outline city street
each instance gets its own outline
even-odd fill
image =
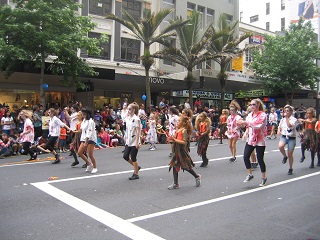
[[[53,157],[49,154],[39,155],[40,161],[34,162],[25,162],[30,157],[23,155],[0,159],[0,235],[2,240],[49,240],[72,239],[111,240],[134,239],[142,240],[161,239],[173,240],[228,239],[320,239],[320,166],[310,170],[310,152],[306,152],[306,160],[302,163],[298,162],[301,156],[299,140],[294,155],[295,159],[293,175],[287,175],[289,166],[281,163],[282,157],[278,149],[278,139],[267,141],[265,160],[267,168],[267,186],[259,187],[261,175],[259,168],[253,171],[254,179],[247,183],[242,182],[247,175],[242,156],[245,143],[240,140],[237,146],[237,161],[229,164],[230,152],[226,139],[223,144],[218,144],[218,140],[211,140],[208,150],[209,164],[207,168],[200,168],[201,159],[196,153],[195,143],[191,143],[191,155],[196,165],[195,171],[203,176],[200,188],[195,187],[195,179],[187,172],[179,172],[180,189],[168,190],[167,188],[173,181],[172,172],[168,172],[170,145],[157,144],[157,151],[148,151],[149,144],[142,146],[138,154],[139,163],[141,167],[139,180],[131,181],[127,179],[132,175],[132,167],[122,157],[123,147],[95,151],[98,174],[86,173],[82,167],[83,161],[77,167],[71,168],[72,158],[66,153],[61,153],[62,159],[61,164],[53,165],[47,157]],[[59,177],[55,180],[47,180],[53,176]]]

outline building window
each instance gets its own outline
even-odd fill
[[[91,14],[103,16],[112,12],[112,0],[89,0],[89,13]]]
[[[285,29],[285,18],[281,18],[281,31],[284,31]]]
[[[172,12],[165,17],[164,21],[170,22],[168,21],[173,20],[174,20],[176,15],[175,12],[175,2],[174,0],[172,1],[168,0],[164,0],[163,3],[163,8],[168,9],[172,9]]]
[[[250,23],[255,22],[257,22],[259,19],[259,15],[255,15],[251,17],[250,18]]]
[[[281,0],[281,10],[285,10],[285,0]]]
[[[175,66],[175,63],[173,62],[169,59],[163,59],[163,64],[168,65]],[[171,46],[174,47],[176,47],[176,40],[174,39],[170,39],[167,41],[169,41]]]
[[[174,4],[173,5],[175,4],[175,0],[163,0],[164,3]]]
[[[140,41],[138,40],[131,39],[125,38],[121,38],[121,60],[127,62],[131,62],[138,63],[141,61],[139,60],[140,54]]]
[[[140,22],[141,14],[142,11],[141,2],[136,1],[132,0],[122,0],[122,8],[128,12],[128,13],[132,15],[134,19],[138,22]]]
[[[226,19],[229,25],[231,24],[233,20],[233,16],[226,14],[225,13]]]
[[[270,13],[270,2],[266,3],[266,15],[269,15]]]
[[[195,9],[196,5],[192,3],[187,2],[187,17],[191,17],[192,14]]]
[[[240,14],[240,22],[244,21],[243,20],[243,11],[241,11]]]
[[[210,23],[214,23],[214,13],[215,13],[213,9],[211,9],[207,8],[207,25],[212,24]]]
[[[83,57],[89,57],[93,58],[106,59],[110,60],[111,42],[111,36],[108,36],[109,38],[108,42],[102,43],[100,44],[101,52],[99,56],[91,55],[86,52],[88,51],[85,51],[81,50],[80,56]],[[88,34],[89,39],[90,38],[100,38],[101,34],[100,33],[90,32]]]
[[[270,31],[270,22],[266,22],[266,30],[269,31]]]
[[[205,69],[212,69],[212,64],[211,66],[212,62],[211,60],[206,60],[205,63]]]
[[[198,6],[198,11],[200,14],[200,29],[203,29],[204,25],[204,18],[205,8],[201,6]]]
[[[245,61],[248,62],[252,62],[253,61],[252,56],[252,51],[250,50],[246,50],[245,53]]]

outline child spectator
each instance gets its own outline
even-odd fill
[[[60,130],[59,145],[60,152],[66,152],[66,145],[67,131],[65,127],[61,127]]]
[[[115,132],[112,128],[110,131],[110,147],[116,147],[118,144],[118,139],[115,135]]]
[[[104,130],[102,127],[99,134],[101,139],[101,143],[106,145],[108,148],[110,145],[110,139],[109,130]]]

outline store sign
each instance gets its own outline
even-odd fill
[[[257,90],[245,91],[241,91],[237,93],[235,93],[235,98],[254,98],[261,97],[266,95],[264,90],[263,89],[259,89]]]
[[[265,40],[263,36],[261,36],[255,35],[257,36],[253,36],[249,37],[249,43],[254,44],[261,44],[265,42]]]
[[[229,82],[230,81],[235,81],[249,83],[258,83],[262,84],[263,82],[263,81],[251,75],[244,74],[232,72],[227,72]]]
[[[133,98],[133,93],[122,93],[120,94],[121,98],[129,98],[127,99],[132,98]]]
[[[198,91],[194,90],[193,92],[192,90],[192,97],[195,98],[199,97],[205,99],[221,99],[221,93],[219,92],[200,91]],[[181,91],[173,91],[172,93],[172,97],[189,97],[189,91],[187,90],[183,90]],[[233,98],[233,94],[229,93],[225,93],[225,100],[232,100]]]
[[[165,79],[164,78],[154,77],[150,77],[149,79],[150,83],[157,84],[161,84],[162,86],[165,82]]]

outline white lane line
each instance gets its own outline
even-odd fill
[[[92,218],[122,234],[126,236],[131,239],[138,240],[145,239],[158,240],[162,240],[164,239],[131,223],[114,215],[96,207],[61,190],[55,187],[54,187],[47,183],[33,183],[32,185],[48,194],[57,199],[79,211]]]
[[[270,188],[276,187],[282,185],[300,180],[318,175],[320,175],[320,171],[317,172],[292,179],[291,179],[268,185],[264,187],[261,187],[241,192],[209,200],[196,203],[184,206],[171,209],[155,213],[142,216],[129,219],[126,220],[131,223],[148,219],[165,215],[181,211],[186,210],[193,208],[198,207],[209,204],[214,203],[233,198],[260,191]]]

